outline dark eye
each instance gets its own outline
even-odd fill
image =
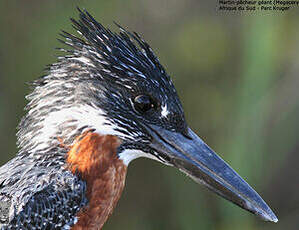
[[[140,113],[144,113],[150,110],[151,109],[156,107],[156,103],[155,102],[150,96],[146,95],[140,95],[136,97],[135,97],[133,102],[134,104],[134,109]]]

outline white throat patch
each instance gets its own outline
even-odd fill
[[[99,109],[96,109],[91,106],[84,105],[86,106],[78,106],[64,109],[55,112],[49,113],[46,117],[42,122],[42,127],[39,132],[39,135],[34,136],[32,141],[37,144],[33,150],[41,150],[47,147],[49,141],[59,142],[53,138],[57,137],[58,126],[66,128],[75,126],[78,129],[74,129],[69,135],[75,134],[80,128],[84,127],[84,129],[80,131],[82,132],[86,131],[90,129],[95,129],[95,132],[101,135],[113,135],[121,137],[125,135],[120,132],[115,130],[116,126],[109,121],[104,115],[104,112]]]
[[[140,150],[131,149],[127,149],[119,153],[119,159],[123,160],[124,164],[128,166],[131,161],[138,158],[142,157],[149,158],[154,160],[158,160],[153,155],[146,153]]]

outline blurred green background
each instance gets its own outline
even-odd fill
[[[61,29],[73,32],[69,20],[70,16],[77,18],[76,6],[87,9],[104,25],[116,30],[113,20],[138,33],[150,44],[173,79],[183,104],[189,125],[242,176],[257,190],[273,209],[280,221],[276,224],[264,222],[247,212],[222,199],[196,184],[177,170],[146,159],[139,159],[131,163],[128,173],[126,189],[114,213],[105,226],[104,230],[115,229],[141,229],[145,230],[160,229],[251,230],[299,229],[299,141],[299,76],[299,9],[294,9],[284,13],[272,12],[263,13],[233,14],[216,11],[216,1],[204,0],[88,0],[82,1],[68,0],[0,0],[0,115],[1,165],[13,157],[17,151],[16,146],[15,128],[24,113],[23,108],[26,103],[24,97],[29,91],[27,83],[42,75],[44,66],[55,61],[57,52],[53,48],[62,46],[56,39]]]

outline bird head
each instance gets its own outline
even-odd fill
[[[64,32],[60,34],[65,38],[61,41],[70,48],[59,49],[67,54],[60,57],[58,62],[50,66],[46,75],[34,82],[35,88],[29,96],[28,113],[22,121],[18,135],[20,149],[28,154],[42,153],[50,150],[50,146],[59,146],[58,136],[63,137],[66,143],[72,144],[76,137],[87,130],[103,135],[113,135],[122,140],[117,152],[119,158],[128,165],[131,160],[140,157],[148,157],[177,168],[185,173],[197,182],[202,184],[218,194],[245,209],[267,220],[276,222],[277,218],[268,206],[254,190],[198,136],[190,129],[186,122],[182,106],[172,81],[148,44],[135,33],[131,33],[119,26],[121,32],[117,33],[112,32],[101,25],[87,12],[80,11],[80,20],[71,19],[74,26],[80,37]]]

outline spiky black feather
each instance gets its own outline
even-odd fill
[[[98,55],[97,56],[99,62],[106,68],[117,73],[121,70],[125,71],[120,74],[125,74],[129,70],[133,72],[135,71],[129,68],[132,67],[140,72],[144,74],[148,73],[150,70],[154,71],[158,71],[164,74],[165,70],[148,44],[136,33],[129,32],[117,23],[114,23],[120,28],[120,33],[118,34],[107,29],[101,24],[96,21],[86,10],[82,11],[78,8],[80,15],[80,20],[71,19],[74,28],[78,33],[82,35],[84,39],[79,38],[76,36],[67,32],[63,31],[61,35],[65,40],[59,40],[63,43],[73,48],[72,53],[74,55],[83,55],[77,52],[85,52],[92,51],[87,54],[93,56],[95,51]],[[164,75],[165,80],[170,80],[168,75]]]

